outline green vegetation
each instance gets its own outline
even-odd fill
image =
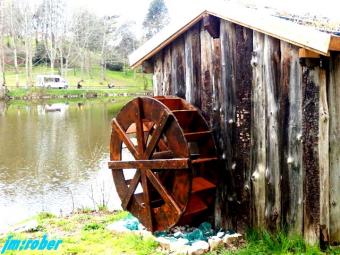
[[[146,82],[148,88],[152,87],[151,76],[150,74],[145,74],[131,70],[126,70],[121,72],[115,71],[106,70],[105,76],[107,81],[101,81],[101,72],[100,68],[92,68],[90,75],[82,75],[79,68],[74,69],[70,69],[64,77],[68,82],[71,88],[76,88],[77,84],[80,80],[83,80],[82,85],[86,87],[87,86],[102,88],[107,88],[107,85],[110,83],[117,87],[131,87],[144,88]],[[44,66],[34,66],[32,74],[34,84],[37,75],[51,74],[51,68]],[[15,74],[14,70],[7,70],[6,73],[6,85],[10,88],[15,86]],[[26,82],[26,74],[24,68],[20,66],[19,73],[19,78],[20,86],[25,86]],[[53,74],[58,74],[58,70],[56,68]]]
[[[49,213],[40,213],[36,218],[39,225],[36,232],[14,234],[15,239],[31,239],[40,238],[46,233],[50,239],[62,239],[63,242],[58,251],[49,252],[43,251],[22,251],[22,254],[33,255],[50,254],[50,253],[63,255],[70,254],[74,255],[79,254],[91,255],[100,254],[112,254],[159,255],[164,254],[157,249],[158,245],[152,238],[148,238],[135,234],[117,234],[106,230],[106,226],[111,223],[127,217],[128,213],[124,211],[119,211],[111,213],[106,210],[100,211],[81,210],[71,215],[63,217],[58,217]],[[207,253],[206,255],[265,255],[270,254],[291,255],[295,254],[304,255],[318,255],[329,254],[333,255],[340,254],[340,248],[329,248],[323,252],[316,246],[311,246],[306,244],[301,237],[295,236],[288,237],[285,233],[280,233],[273,235],[265,231],[256,231],[252,230],[245,233],[246,243],[243,247],[233,250],[222,248],[216,251]],[[7,236],[0,236],[0,247],[5,243]],[[6,254],[17,254],[7,251]]]
[[[58,251],[23,251],[19,254],[37,255],[44,254],[70,254],[74,255],[79,254],[91,255],[100,254],[134,254],[138,255],[161,254],[157,250],[157,244],[152,238],[144,238],[139,235],[133,234],[114,234],[106,229],[107,225],[113,222],[121,219],[127,216],[127,213],[123,211],[112,213],[106,211],[92,212],[85,213],[77,213],[64,217],[57,217],[47,213],[42,213],[37,216],[37,220],[39,224],[38,231],[29,233],[14,234],[14,238],[21,239],[29,238],[27,239],[40,238],[47,233],[50,239],[54,238],[64,240]],[[5,243],[6,235],[0,238],[0,247]],[[10,251],[7,251],[6,254],[18,254]]]
[[[305,243],[302,237],[296,236],[292,236],[288,237],[285,233],[281,232],[277,234],[273,235],[265,231],[259,231],[251,230],[246,233],[246,242],[245,246],[234,251],[228,250],[222,248],[214,252],[211,252],[206,255],[250,255],[257,254],[261,255],[270,254],[290,255],[294,254],[305,255],[338,254],[340,254],[340,249],[330,248],[325,252],[321,251],[318,246],[311,246]]]
[[[15,75],[13,71],[6,73],[6,83],[9,90],[8,96],[16,99],[20,98],[43,97],[66,97],[70,96],[83,97],[94,97],[94,95],[100,97],[115,94],[134,93],[150,91],[152,90],[152,81],[150,75],[140,73],[129,70],[120,72],[107,70],[106,73],[106,81],[101,81],[100,76],[100,70],[94,69],[89,77],[82,78],[79,70],[75,70],[69,71],[66,79],[70,85],[68,89],[52,89],[32,87],[26,87],[26,82],[25,73],[22,69],[19,76],[20,82],[20,88],[15,87]],[[38,66],[33,69],[33,77],[39,74],[49,74],[50,68]],[[82,89],[77,89],[77,85],[80,80],[84,80],[81,83],[83,87]],[[109,89],[107,84],[113,84],[114,88]]]

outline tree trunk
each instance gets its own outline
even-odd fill
[[[17,53],[17,49],[15,41],[15,39],[16,38],[12,37],[13,51],[14,64],[15,74],[16,87],[19,87],[19,71],[18,66]]]

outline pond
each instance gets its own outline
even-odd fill
[[[48,211],[60,216],[79,208],[94,208],[106,203],[110,209],[120,209],[120,202],[114,187],[111,173],[107,166],[109,158],[109,142],[111,129],[110,124],[112,119],[129,98],[114,99],[39,103],[28,103],[16,102],[9,104],[0,103],[0,233],[10,225],[31,217],[42,211]]]

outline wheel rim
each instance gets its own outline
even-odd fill
[[[150,97],[140,97],[129,102],[120,112],[112,122],[112,129],[110,149],[110,155],[113,178],[118,194],[122,201],[122,207],[130,212],[140,220],[142,224],[152,231],[160,230],[176,224],[182,215],[188,201],[191,188],[192,173],[188,166],[190,152],[182,130],[170,110],[160,102]],[[123,168],[122,159],[122,145],[123,143],[136,161],[125,165],[134,166],[136,170],[132,179],[128,183],[123,171],[132,171]],[[137,144],[136,147],[131,140],[131,134],[128,132],[131,127],[135,129],[135,133]],[[169,153],[173,159],[165,160],[164,154]],[[142,188],[142,193],[135,193],[138,186]],[[137,164],[136,162],[141,162],[144,164]]]

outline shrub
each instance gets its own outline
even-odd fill
[[[115,71],[123,71],[124,64],[120,62],[115,62],[117,63],[106,63],[106,67],[108,70]]]

